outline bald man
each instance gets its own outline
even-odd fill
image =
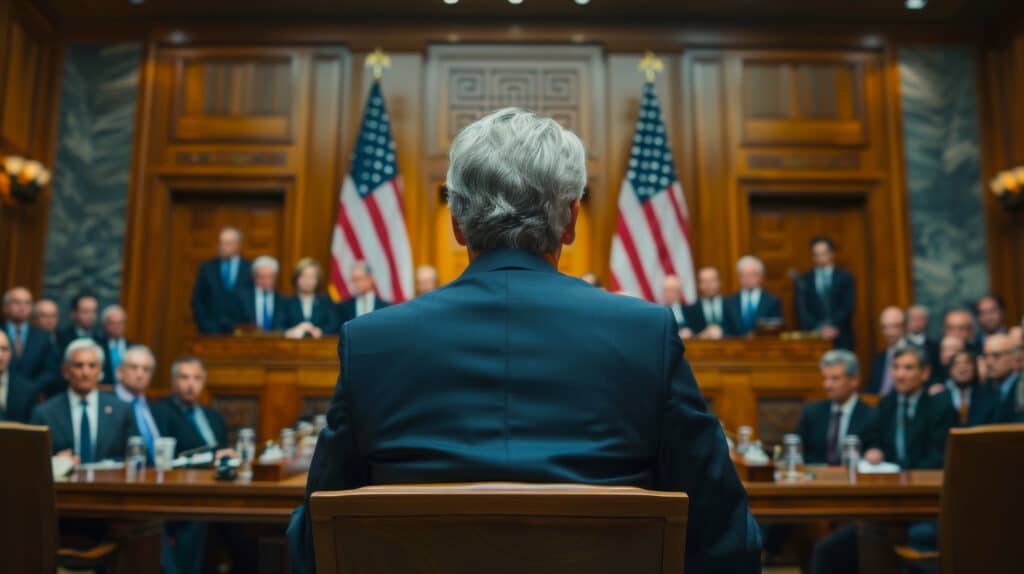
[[[32,325],[38,329],[48,334],[52,344],[57,345],[57,340],[56,334],[58,330],[60,319],[59,305],[51,299],[44,298],[37,301],[33,309],[31,319]]]
[[[3,294],[3,307],[4,329],[8,336],[12,350],[12,355],[10,368],[11,372],[31,380],[49,395],[63,389],[57,370],[59,359],[56,349],[45,332],[39,330],[29,324],[33,300],[32,295],[25,287],[13,287]]]
[[[879,319],[880,328],[886,343],[886,348],[876,354],[872,364],[871,377],[866,391],[883,396],[889,393],[893,387],[892,366],[893,355],[896,348],[903,339],[905,334],[905,314],[899,307],[891,306],[883,309]]]
[[[427,265],[422,265],[416,269],[415,275],[416,291],[418,295],[421,295],[437,289],[439,285],[439,278],[437,270],[433,266]]]
[[[988,381],[999,395],[1000,400],[1003,404],[1015,399],[1016,391],[1021,375],[1017,368],[1017,354],[1018,349],[1013,339],[1005,334],[993,334],[986,337],[983,356],[987,367]]]

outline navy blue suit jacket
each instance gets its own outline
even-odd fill
[[[313,300],[311,322],[316,327],[321,329],[324,334],[336,334],[339,329],[339,319],[337,315],[335,304],[328,295],[316,295]],[[283,329],[289,329],[305,321],[301,302],[297,295],[283,300]]]
[[[169,436],[176,439],[176,454],[201,447],[207,444],[187,411],[184,403],[171,396],[151,405],[151,412],[159,430],[162,436]],[[216,448],[227,448],[227,424],[221,413],[212,408],[201,406],[203,412],[207,420],[217,442]]]
[[[40,391],[50,396],[64,389],[66,385],[59,373],[59,365],[61,361],[58,350],[50,340],[49,334],[30,325],[27,331],[26,340],[23,345],[23,351],[20,358],[14,357],[13,352],[14,340],[11,336],[12,357],[9,367],[10,372],[32,380],[39,387]],[[6,322],[0,323],[0,327],[6,329]]]
[[[201,264],[194,283],[191,302],[193,318],[196,323],[199,333],[210,334],[228,334],[233,331],[235,314],[237,309],[236,298],[238,292],[252,286],[252,274],[251,261],[240,259],[233,289],[226,289],[221,276],[221,258],[213,258]]]
[[[828,400],[819,400],[804,406],[795,433],[801,436],[804,452],[805,463],[812,464],[826,464],[829,427],[831,423],[832,402]],[[865,431],[873,409],[862,401],[858,399],[848,423],[846,436],[855,436],[862,437]],[[840,451],[836,454],[841,456]]]
[[[356,298],[350,298],[337,304],[337,313],[341,326],[356,318]],[[390,306],[390,303],[382,299],[378,296],[374,296],[374,307],[373,312]]]
[[[0,411],[0,421],[8,421],[24,423],[28,423],[33,408],[37,403],[39,392],[38,384],[31,380],[14,373],[8,372],[8,387],[5,410]]]
[[[817,291],[815,273],[813,269],[799,277],[794,283],[794,297],[798,319],[802,330],[811,331],[819,328],[827,323],[839,329],[839,335],[835,342],[836,348],[852,349],[854,344],[852,321],[856,298],[854,278],[852,274],[835,266],[832,273],[831,290],[827,293],[828,307]]]
[[[458,280],[410,301],[352,320],[342,327],[338,350],[342,369],[328,413],[328,428],[321,433],[309,473],[306,503],[294,513],[288,533],[294,572],[311,572],[315,568],[307,497],[314,491],[349,489],[375,484],[454,483],[484,481],[628,485],[690,494],[686,572],[759,572],[760,537],[717,419],[708,412],[683,351],[672,314],[664,307],[609,293],[562,274],[544,260],[521,250],[504,250],[480,254]]]
[[[98,428],[93,431],[97,433],[94,455],[96,461],[108,459],[119,460],[124,458],[128,437],[137,434],[137,427],[131,405],[120,400],[113,393],[99,392]],[[67,392],[63,392],[37,406],[33,412],[30,420],[31,424],[44,425],[49,427],[51,436],[52,454],[74,448],[74,433],[72,427],[70,403]]]
[[[971,393],[967,416],[967,422],[963,425],[959,419],[959,413],[957,413],[955,427],[960,428],[1002,423],[1003,411],[997,392],[988,385],[973,383],[971,387]],[[949,402],[950,408],[956,410],[950,392],[949,383],[945,383],[947,388],[942,394]]]
[[[946,440],[950,429],[956,424],[956,415],[947,394],[929,395],[925,388],[918,399],[915,415],[911,420],[907,433],[905,469],[942,469],[944,462]],[[883,453],[887,461],[896,462],[896,421],[899,393],[894,390],[881,399],[868,423],[862,440],[864,451],[871,448],[879,448]]]
[[[257,303],[255,287],[249,286],[236,290],[230,313],[234,325],[255,325],[258,316],[256,307]],[[273,294],[273,306],[271,322],[271,330],[278,331],[286,329],[286,308],[288,298],[276,291]]]
[[[744,327],[741,308],[742,298],[740,292],[723,298],[723,333],[728,336],[743,336],[751,332]],[[758,320],[765,319],[783,320],[783,314],[781,300],[777,297],[769,293],[762,288],[755,321],[755,330]]]

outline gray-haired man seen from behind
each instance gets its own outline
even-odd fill
[[[690,500],[686,549],[686,572],[759,572],[760,538],[718,420],[708,412],[683,351],[672,312],[665,307],[608,293],[556,271],[562,246],[572,244],[586,177],[585,151],[579,138],[550,119],[511,107],[491,114],[466,127],[452,142],[447,185],[455,238],[469,250],[470,265],[458,279],[420,297],[352,320],[343,326],[339,342],[340,376],[308,475],[307,502],[294,513],[288,534],[294,571],[313,572],[314,562],[308,495],[321,490],[351,489],[373,484],[458,483],[483,481],[625,485],[688,493]]]

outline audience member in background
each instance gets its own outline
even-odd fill
[[[126,318],[126,311],[119,305],[111,305],[104,308],[101,317],[102,333],[95,339],[104,349],[106,360],[104,364],[104,382],[114,384],[117,379],[115,375],[127,351],[133,344],[125,339]]]
[[[217,257],[204,261],[200,266],[193,287],[191,302],[193,317],[199,332],[203,334],[226,334],[233,332],[236,309],[237,292],[252,286],[252,276],[251,263],[241,257],[242,233],[235,227],[225,227],[219,232]]]
[[[906,328],[905,339],[909,342],[925,349],[933,362],[933,377],[937,376],[935,370],[939,365],[940,350],[939,345],[929,334],[930,313],[926,305],[916,304],[909,307],[906,311]]]
[[[284,330],[286,324],[285,297],[276,291],[279,268],[279,263],[274,257],[264,255],[256,258],[251,265],[252,283],[236,291],[235,318],[234,325],[254,325],[259,331],[268,332]]]
[[[819,363],[826,399],[805,405],[795,432],[802,437],[805,462],[811,464],[839,465],[841,461],[841,447],[843,438],[850,435],[862,437],[872,411],[871,407],[859,399],[857,392],[860,382],[860,371],[857,358],[852,352],[845,350],[833,350],[826,353]]]
[[[933,380],[941,384],[946,382],[950,374],[950,367],[955,354],[958,352],[966,350],[965,344],[963,340],[954,336],[944,336],[941,341],[938,347],[938,360],[934,361],[935,365],[933,375]]]
[[[59,325],[59,305],[53,300],[44,298],[37,301],[33,309],[31,319],[32,325],[49,336],[50,341],[56,348],[57,342],[57,332]]]
[[[949,398],[953,409],[957,414],[957,427],[970,427],[999,422],[1001,414],[1000,402],[998,396],[990,386],[981,383],[978,374],[978,363],[976,355],[969,351],[962,349],[953,353],[949,367],[949,378],[943,383],[935,383],[929,389],[929,394],[934,395],[946,394]]]
[[[965,348],[976,353],[981,353],[981,346],[977,336],[976,328],[973,315],[970,311],[964,308],[955,308],[947,311],[944,317],[943,324],[944,328],[943,333],[944,336],[954,336],[959,338],[965,342]]]
[[[1004,334],[992,334],[986,338],[984,345],[984,356],[988,380],[992,388],[996,392],[1001,403],[1005,404],[1010,401],[1015,399],[1016,386],[1021,377],[1017,363],[1017,348],[1012,338]]]
[[[12,348],[12,358],[9,368],[11,372],[33,381],[40,391],[50,395],[60,391],[65,386],[56,370],[59,359],[58,349],[51,343],[47,334],[28,324],[32,308],[32,294],[24,287],[13,287],[4,293],[3,302],[4,327]]]
[[[204,389],[206,377],[205,367],[198,358],[186,357],[175,360],[171,367],[171,396],[154,406],[154,415],[162,435],[176,438],[176,453],[207,447],[214,450],[218,457],[227,450],[227,427],[224,417],[214,409],[202,406],[199,401]],[[167,522],[165,528],[164,550],[162,560],[164,570],[184,574],[197,574],[201,572],[208,524],[196,522]]]
[[[9,368],[13,352],[13,348],[5,331],[0,330],[0,422],[9,421],[24,423],[28,422],[38,394],[38,389],[36,383],[22,376],[12,372]]]
[[[884,309],[880,315],[879,322],[881,331],[886,343],[886,348],[876,354],[872,362],[871,377],[867,388],[867,392],[884,396],[893,389],[893,375],[892,366],[895,350],[903,339],[905,326],[905,318],[904,313],[899,307],[891,306]]]
[[[679,279],[674,275],[668,275],[663,279],[662,286],[662,304],[669,308],[672,313],[676,323],[677,330],[682,338],[688,338],[693,335],[692,330],[687,328],[686,319],[684,315],[684,298],[682,285]]]
[[[62,350],[73,341],[80,338],[95,338],[99,306],[98,299],[90,293],[80,293],[71,300],[69,317],[71,322],[57,333],[57,341],[59,346]]]
[[[416,292],[419,296],[439,288],[439,276],[437,271],[433,266],[427,265],[422,265],[417,268],[415,274]]]
[[[851,273],[835,266],[835,253],[834,244],[829,237],[819,236],[811,240],[810,247],[814,268],[798,278],[794,281],[795,304],[801,329],[805,331],[816,331],[825,339],[834,342],[836,348],[851,349],[854,343],[852,320],[856,299],[854,278]]]
[[[115,395],[132,407],[136,425],[136,434],[142,438],[146,446],[148,459],[151,465],[153,461],[155,439],[160,437],[159,429],[147,399],[146,394],[153,377],[156,361],[152,352],[148,347],[141,345],[133,345],[126,349],[116,372]]]
[[[97,387],[103,375],[104,351],[92,338],[81,338],[70,342],[64,353],[62,372],[68,383],[68,390],[53,397],[35,408],[30,419],[32,424],[44,425],[50,428],[52,453],[62,456],[75,456],[80,463],[90,463],[108,459],[123,459],[128,437],[135,434],[136,426],[132,410],[112,393],[100,392]]]
[[[1011,393],[1007,400],[1003,401],[1003,412],[1000,418],[1006,422],[1024,423],[1024,385],[1019,381],[1024,380],[1024,334],[1018,330],[1016,333],[1011,332],[1009,336],[1014,347],[1014,366],[1015,370],[1018,374],[1018,381],[1015,387],[1015,392]]]
[[[341,326],[353,319],[386,307],[390,304],[376,296],[374,279],[371,268],[367,263],[360,261],[353,266],[350,277],[354,290],[351,298],[339,304],[338,308]]]
[[[980,335],[983,340],[991,335],[998,334],[1004,334],[1007,332],[1005,322],[1005,306],[1002,297],[995,295],[988,295],[979,299],[975,306],[976,317],[981,331]]]
[[[752,333],[761,321],[782,322],[782,305],[778,297],[766,292],[762,288],[765,270],[763,262],[758,258],[747,254],[737,262],[737,270],[741,291],[726,298],[723,303],[725,335],[742,336]]]
[[[603,289],[603,285],[600,279],[596,273],[592,272],[584,272],[580,277],[580,279],[589,284],[595,287]]]
[[[721,295],[721,284],[719,272],[715,267],[707,266],[699,269],[697,275],[698,301],[687,307],[685,311],[688,328],[697,338],[709,340],[721,339],[724,334],[723,326],[725,317],[723,299]]]
[[[283,300],[283,326],[286,330],[285,335],[290,338],[320,338],[324,335],[338,333],[338,319],[335,312],[335,305],[328,295],[318,293],[322,280],[323,273],[321,265],[312,258],[303,258],[296,264],[291,279],[296,296]]]

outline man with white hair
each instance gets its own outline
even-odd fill
[[[351,298],[340,303],[338,307],[338,314],[342,325],[351,320],[389,306],[390,303],[377,297],[375,283],[371,267],[365,261],[357,261],[350,272],[351,282],[354,288]]]
[[[102,332],[95,339],[104,350],[106,357],[104,364],[104,382],[113,383],[117,380],[116,374],[127,351],[134,344],[125,338],[126,323],[127,317],[124,308],[119,305],[115,304],[105,307],[101,314],[100,319]]]
[[[421,295],[437,289],[439,285],[439,277],[436,268],[430,265],[421,265],[416,270],[415,274],[416,290],[417,294]]]
[[[231,333],[234,327],[235,302],[239,292],[252,286],[251,262],[241,257],[242,233],[238,228],[229,226],[220,230],[218,237],[218,256],[201,263],[194,285],[191,302],[193,317],[199,333],[210,334],[220,334]]]
[[[62,372],[69,385],[68,390],[55,396],[36,407],[31,416],[31,424],[49,426],[53,454],[73,455],[80,463],[90,463],[110,459],[123,459],[128,437],[135,434],[136,427],[131,408],[111,393],[98,391],[97,387],[103,375],[104,351],[93,339],[83,338],[71,341],[64,353]]]
[[[690,501],[685,563],[687,572],[760,572],[760,535],[729,454],[719,420],[708,412],[685,356],[672,313],[665,307],[630,297],[619,297],[557,272],[562,246],[572,244],[586,179],[586,154],[580,139],[553,120],[511,107],[486,116],[462,130],[452,141],[447,186],[455,239],[469,251],[470,265],[446,287],[344,324],[338,345],[342,371],[308,475],[307,493],[383,484],[448,483],[484,481],[626,485],[688,493]],[[293,572],[313,572],[312,528],[306,503],[293,516],[288,532]]]
[[[279,271],[279,262],[271,256],[263,255],[252,261],[252,284],[238,291],[234,324],[255,326],[261,332],[283,331],[287,326],[287,321],[284,297],[276,291],[277,280]]]
[[[755,256],[745,255],[737,261],[737,272],[740,285],[740,292],[725,298],[723,306],[725,315],[723,328],[727,336],[745,336],[753,332],[760,322],[772,322],[781,323],[783,318],[781,300],[777,297],[763,290],[763,284],[765,269],[763,262]]]
[[[148,461],[153,462],[155,440],[160,437],[159,427],[155,419],[146,395],[154,374],[156,361],[152,352],[148,347],[141,345],[133,345],[126,349],[116,372],[115,395],[127,404],[131,405],[136,423],[138,433],[146,445]]]

